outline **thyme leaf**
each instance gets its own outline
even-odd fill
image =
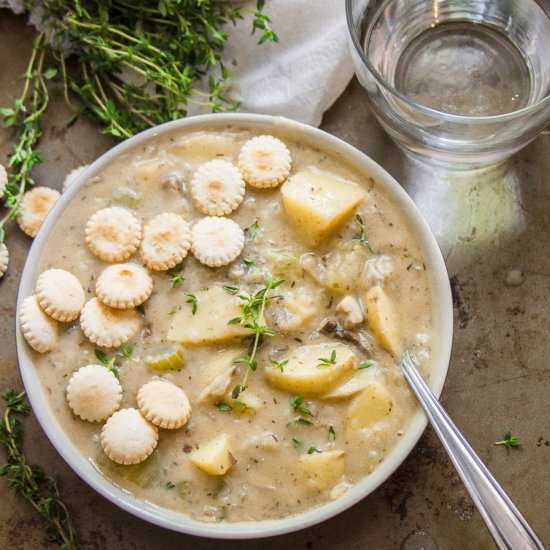
[[[191,305],[192,316],[193,315],[195,315],[197,311],[198,307],[198,300],[195,294],[189,292],[185,292],[185,296],[189,297],[188,298],[185,302]]]
[[[272,359],[270,359],[271,364],[280,370],[282,372],[284,372],[284,367],[288,364],[289,360],[287,359],[284,360],[279,362],[279,361]]]
[[[104,366],[119,380],[119,369],[116,363],[116,356],[110,359],[107,354],[103,351],[96,348],[95,351],[95,355],[99,362]]]
[[[366,228],[365,220],[361,214],[356,214],[355,218],[355,222],[358,228],[359,232],[353,238],[360,241],[360,242],[371,254],[375,254],[375,252],[370,244]]]
[[[258,220],[255,220],[254,222],[245,228],[245,232],[246,238],[247,241],[251,241],[254,240],[259,229],[259,225]]]
[[[295,395],[290,400],[290,404],[293,409],[303,415],[313,417],[314,415],[311,410],[303,405],[305,399],[303,395]]]
[[[521,447],[522,444],[517,436],[512,435],[511,431],[507,431],[502,440],[495,442],[494,445],[500,445],[505,447],[508,449]]]
[[[336,350],[332,349],[331,353],[329,358],[320,358],[318,359],[319,363],[318,367],[324,367],[328,366],[333,365],[336,363]]]

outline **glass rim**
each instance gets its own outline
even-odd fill
[[[533,113],[546,104],[550,105],[550,93],[534,103],[517,110],[502,114],[481,116],[452,114],[422,104],[414,101],[394,88],[375,68],[369,60],[362,47],[353,20],[352,0],[345,0],[345,6],[347,26],[353,45],[362,62],[380,85],[389,92],[411,107],[431,116],[445,119],[452,122],[465,123],[492,123],[503,122]],[[381,11],[382,5],[377,9],[377,15]]]

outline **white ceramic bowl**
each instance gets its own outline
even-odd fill
[[[62,196],[44,223],[30,250],[22,276],[18,296],[18,310],[23,299],[33,293],[41,254],[56,222],[81,186],[123,153],[159,135],[176,131],[193,131],[207,127],[213,129],[231,124],[247,127],[269,133],[271,128],[287,127],[294,133],[298,132],[310,144],[337,153],[339,157],[375,179],[378,185],[402,210],[418,239],[424,254],[433,290],[435,340],[433,345],[432,366],[429,384],[437,396],[441,392],[447,372],[452,340],[452,304],[449,282],[444,262],[437,244],[427,224],[407,194],[391,176],[372,160],[356,149],[337,138],[315,128],[278,117],[247,114],[218,114],[194,117],[167,123],[144,132],[118,145],[97,159],[73,184]],[[345,510],[370,494],[394,472],[416,444],[427,424],[426,416],[419,410],[412,419],[404,435],[374,472],[365,478],[338,499],[296,515],[282,519],[250,522],[222,523],[202,523],[175,511],[163,508],[138,498],[110,482],[79,450],[64,432],[52,411],[30,351],[22,336],[17,318],[17,346],[19,366],[26,390],[35,415],[53,445],[73,470],[87,483],[102,495],[120,507],[140,518],[166,528],[190,534],[212,538],[239,539],[265,537],[291,532],[319,523]]]

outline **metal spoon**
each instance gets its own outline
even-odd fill
[[[502,488],[494,478],[462,435],[422,378],[411,354],[407,350],[402,357],[401,367],[406,379],[415,393],[443,445],[487,526],[498,548],[513,550],[545,549],[544,546]]]

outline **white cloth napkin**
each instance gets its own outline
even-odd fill
[[[344,0],[266,0],[266,10],[273,22],[273,27],[279,37],[279,43],[266,43],[257,47],[258,34],[250,35],[251,24],[248,17],[238,23],[236,28],[230,30],[230,38],[224,54],[224,59],[234,74],[234,83],[229,94],[232,99],[241,101],[241,111],[287,116],[296,120],[318,126],[324,113],[344,90],[352,77],[354,71],[347,44],[347,33]],[[252,8],[255,2],[246,2]]]
[[[241,102],[240,111],[280,115],[318,126],[324,113],[344,90],[353,74],[353,68],[347,45],[347,33],[343,0],[267,0],[265,10],[272,20],[272,25],[279,37],[279,42],[256,45],[262,32],[250,35],[252,14],[247,14],[244,20],[238,22],[236,26],[228,25],[229,40],[222,59],[233,72],[232,83],[227,94],[231,100]],[[6,7],[17,13],[23,10],[23,0],[0,0],[0,8]],[[30,23],[39,28],[41,19],[39,12],[31,14]],[[248,0],[242,4],[253,12],[256,0]]]

